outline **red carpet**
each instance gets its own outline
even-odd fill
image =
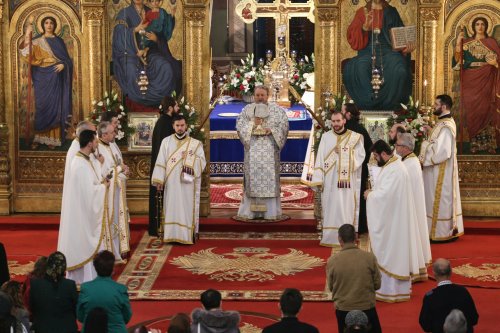
[[[59,218],[57,215],[17,215],[8,217],[0,217],[0,241],[5,245],[9,260],[17,260],[22,263],[32,261],[36,256],[47,255],[56,249]],[[454,260],[473,258],[484,258],[499,257],[498,244],[500,229],[500,221],[476,221],[467,220],[465,224],[466,234],[456,242],[443,244],[432,244],[433,258],[443,257],[450,258],[454,265]],[[414,285],[410,302],[392,304],[377,302],[377,308],[384,333],[422,332],[417,322],[423,296],[428,291],[435,287],[435,282],[430,280]],[[129,327],[141,322],[171,315],[180,312],[190,313],[192,309],[199,306],[199,301],[136,301],[132,300],[133,315]],[[500,289],[493,289],[469,287],[468,289],[474,299],[480,315],[479,323],[474,330],[480,333],[489,333],[498,332],[498,301],[500,297]],[[322,332],[336,332],[336,324],[333,305],[329,302],[305,302],[299,315],[301,320],[314,324]],[[276,301],[238,301],[224,300],[223,308],[233,310],[257,312],[276,316],[280,315]],[[134,217],[132,225],[132,247],[136,247],[146,228],[146,217]],[[217,228],[234,231],[235,225],[219,218]],[[201,224],[214,229],[213,219],[204,219]],[[267,323],[250,322],[261,328]],[[458,281],[459,277],[456,275],[451,278]],[[284,231],[291,226],[287,224]],[[322,277],[324,272],[318,272]],[[295,287],[295,281],[290,286]],[[123,266],[116,269],[122,270]],[[302,223],[300,219],[296,223]]]
[[[127,285],[131,297],[135,299],[154,299],[159,300],[188,299],[197,300],[202,291],[212,287],[222,292],[224,299],[241,300],[278,300],[282,290],[292,283],[304,293],[304,299],[318,301],[330,300],[331,296],[325,293],[325,284],[324,267],[332,249],[318,246],[318,241],[315,236],[310,234],[271,233],[265,234],[213,233],[211,234],[202,234],[199,241],[193,246],[177,245],[162,245],[154,238],[144,235],[130,262],[126,266],[118,281]]]
[[[300,185],[281,185],[281,200],[283,209],[296,209],[300,210],[307,209],[314,209],[313,200],[314,202],[313,192],[308,186],[298,184]],[[242,198],[243,191],[242,184],[210,184],[211,198],[210,204],[211,208],[238,208]]]

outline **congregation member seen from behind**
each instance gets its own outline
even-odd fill
[[[36,333],[52,333],[56,332],[65,333],[74,333],[78,332],[76,320],[76,308],[78,297],[76,283],[72,280],[65,278],[66,270],[66,258],[62,252],[55,252],[48,256],[44,278],[31,280],[30,294],[29,295],[32,320],[32,329]]]
[[[191,324],[191,332],[196,333],[239,333],[240,314],[236,311],[224,311],[221,307],[222,297],[219,291],[213,289],[209,289],[202,293],[200,299],[204,309],[198,308],[193,310],[191,314],[192,323]]]
[[[82,323],[86,323],[87,317],[92,309],[97,307],[101,307],[107,312],[108,324],[108,333],[127,333],[126,325],[129,321],[132,314],[127,289],[125,285],[113,281],[111,277],[114,269],[115,257],[110,251],[105,250],[98,253],[92,262],[94,266],[98,276],[93,280],[82,284],[77,308],[78,312],[78,320]],[[83,324],[82,333],[92,333],[86,331],[86,326]]]
[[[345,325],[345,318],[349,311],[356,310],[361,310],[366,314],[370,322],[371,328],[368,332],[379,333],[381,329],[377,312],[375,307],[376,299],[375,291],[381,287],[381,275],[378,267],[377,260],[373,253],[366,252],[358,248],[357,243],[358,242],[355,231],[354,226],[348,224],[344,224],[339,228],[338,235],[341,250],[328,259],[326,269],[328,289],[332,292],[334,302],[336,310],[336,315],[338,327],[338,332],[343,332]]]
[[[282,332],[293,333],[319,333],[318,329],[311,325],[298,320],[297,316],[302,307],[303,296],[298,289],[290,288],[285,289],[280,298],[279,306],[281,311],[282,317],[280,321],[274,324],[268,326],[263,329],[262,333],[278,333]]]
[[[473,300],[471,296],[465,287],[452,283],[450,279],[452,274],[452,270],[450,262],[444,258],[439,258],[434,262],[433,267],[434,276],[437,283],[437,287],[428,292],[424,297],[419,320],[420,325],[425,332],[440,333],[444,332],[443,327],[446,318],[453,309],[458,309],[463,313],[467,321],[467,333],[474,332],[473,326],[477,324],[479,316]]]

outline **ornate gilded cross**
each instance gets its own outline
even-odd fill
[[[289,53],[289,19],[293,17],[307,17],[310,21],[314,23],[314,0],[309,0],[304,3],[295,3],[290,0],[276,0],[272,3],[258,3],[258,1],[252,0],[241,0],[235,9],[237,15],[247,24],[253,23],[258,17],[273,17],[276,23],[276,39],[275,44],[278,49],[278,37],[285,37],[285,48]]]

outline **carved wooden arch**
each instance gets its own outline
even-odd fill
[[[449,93],[451,93],[453,82],[453,72],[451,66],[452,57],[454,53],[454,45],[458,30],[464,19],[476,14],[481,14],[496,19],[496,22],[493,22],[494,26],[500,24],[500,8],[498,5],[498,0],[474,0],[469,2],[468,1],[454,8],[447,18],[444,27],[444,64],[443,70],[444,74],[444,90]]]

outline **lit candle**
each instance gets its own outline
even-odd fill
[[[424,89],[423,93],[424,97],[423,95],[424,99],[424,105],[427,106],[427,80],[425,79],[423,83],[424,86],[423,91]]]

